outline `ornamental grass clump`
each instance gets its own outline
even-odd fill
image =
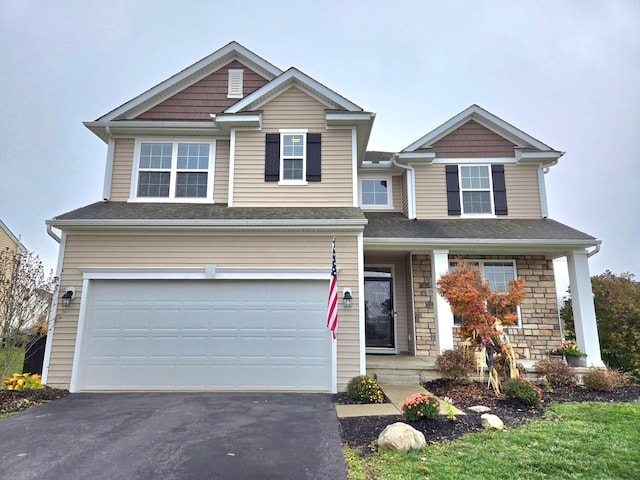
[[[371,377],[365,375],[353,377],[347,384],[346,390],[350,397],[356,401],[364,403],[384,403],[384,395],[379,385],[377,380]]]
[[[433,419],[437,417],[440,412],[438,399],[433,395],[429,393],[416,393],[407,398],[402,405],[401,409],[404,419],[409,422],[414,422],[425,419]]]
[[[4,385],[6,386],[7,390],[18,391],[33,389],[40,389],[44,388],[41,383],[41,379],[40,375],[36,374],[32,375],[28,373],[20,374],[15,372],[12,377],[6,377],[4,380]]]
[[[518,378],[509,380],[503,384],[504,393],[509,397],[518,399],[527,406],[535,407],[539,405],[542,399],[542,391],[525,378]]]

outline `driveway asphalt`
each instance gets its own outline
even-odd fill
[[[261,393],[119,393],[97,394],[79,393],[13,416],[0,419],[0,477],[15,480],[32,479],[101,480],[264,479],[346,479],[346,470],[342,454],[338,420],[329,394]]]

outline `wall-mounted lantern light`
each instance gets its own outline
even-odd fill
[[[67,287],[65,292],[62,296],[62,306],[64,307],[68,307],[75,296],[75,288],[73,287]]]
[[[352,296],[352,292],[350,288],[344,288],[343,291],[343,300],[344,306],[349,309],[352,305],[352,301],[353,297]]]

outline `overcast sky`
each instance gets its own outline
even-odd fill
[[[326,1],[320,2],[240,1],[62,1],[0,0],[0,218],[52,269],[57,261],[57,244],[46,234],[44,220],[101,199],[107,146],[82,125],[82,121],[93,120],[235,39],[283,70],[293,65],[377,116],[368,149],[398,151],[470,105],[477,104],[556,149],[567,152],[546,176],[550,217],[603,240],[602,251],[590,259],[591,274],[628,271],[640,276],[640,213],[640,160],[636,154],[640,125],[640,4],[637,0],[617,1]]]

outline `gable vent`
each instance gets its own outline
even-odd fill
[[[243,69],[229,69],[228,88],[228,98],[243,98]]]

